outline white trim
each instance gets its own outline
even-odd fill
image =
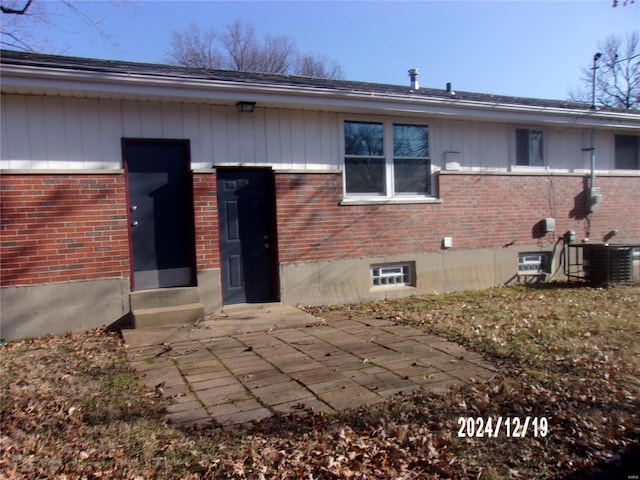
[[[277,174],[342,174],[343,170],[341,169],[298,169],[294,168],[288,169],[290,168],[273,168],[274,172]]]
[[[72,169],[0,169],[0,175],[57,175],[115,175],[124,173],[124,169],[79,169],[76,168]]]
[[[533,105],[508,104],[493,101],[464,100],[456,98],[437,98],[411,94],[407,88],[407,94],[387,93],[374,93],[363,91],[345,91],[328,88],[213,80],[187,77],[73,70],[57,68],[17,65],[2,65],[2,92],[41,95],[49,94],[118,99],[159,99],[170,101],[232,105],[242,98],[257,102],[257,107],[272,106],[356,113],[374,113],[388,115],[434,117],[441,116],[460,119],[492,120],[497,122],[560,125],[566,125],[623,130],[640,129],[640,114],[632,112],[611,112],[587,109],[583,110]]]
[[[549,146],[547,129],[541,126],[521,125],[516,125],[512,130],[512,135],[511,148],[512,156],[510,162],[510,167],[512,170],[527,169],[537,170],[542,169],[550,169],[548,161],[550,153],[548,152]],[[542,136],[542,159],[543,165],[521,165],[517,164],[518,149],[517,132],[519,130],[526,130],[528,134],[529,150],[531,145],[531,132],[540,132]]]
[[[386,197],[377,198],[373,197],[359,198],[348,197],[341,200],[339,204],[342,206],[357,205],[378,205],[411,204],[442,204],[443,202],[442,198],[430,197],[396,197],[392,198]]]
[[[383,125],[383,156],[369,158],[379,158],[385,164],[385,194],[381,195],[362,193],[354,193],[348,194],[346,190],[346,175],[342,176],[343,199],[340,205],[354,204],[405,203],[437,203],[434,195],[436,188],[435,175],[440,169],[439,165],[434,165],[433,157],[432,132],[433,127],[428,119],[411,119],[399,117],[351,115],[341,115],[338,120],[338,141],[341,163],[344,167],[347,156],[345,152],[345,135],[344,126],[345,122],[373,123]],[[422,195],[396,193],[394,187],[395,174],[393,170],[394,161],[393,142],[393,125],[419,126],[428,128],[428,150],[429,156],[423,158],[429,162],[430,176],[429,195]],[[348,156],[353,159],[358,156]]]
[[[537,172],[542,173],[551,171],[551,169],[548,165],[542,166],[518,165],[512,164],[509,169],[513,172]],[[557,169],[556,172],[568,172],[568,169]]]
[[[370,265],[370,291],[392,289],[408,287],[414,287],[414,277],[415,262],[402,262],[400,263],[387,263]],[[401,271],[393,274],[380,272],[378,277],[374,274],[375,269],[379,270],[390,269],[398,269]],[[401,281],[396,283],[397,277],[407,277],[407,281]],[[392,283],[384,283],[384,279],[391,279]],[[376,284],[376,278],[378,278],[380,283]]]
[[[574,171],[546,169],[531,169],[512,171],[492,169],[482,170],[476,170],[464,169],[457,171],[447,171],[443,170],[439,171],[439,175],[483,175],[488,176],[492,175],[501,176],[566,176],[583,177],[590,174],[590,170],[575,169]],[[640,171],[635,171],[623,170],[619,171],[611,170],[603,171],[595,170],[596,176],[613,177],[640,177]]]

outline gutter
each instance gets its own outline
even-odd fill
[[[3,93],[74,96],[119,99],[151,99],[195,103],[207,103],[231,105],[240,100],[257,101],[257,106],[321,110],[340,112],[385,113],[390,115],[443,116],[500,122],[524,122],[544,124],[570,124],[574,126],[633,130],[640,129],[640,113],[597,111],[541,106],[511,104],[451,98],[426,97],[422,95],[387,93],[356,90],[348,91],[323,87],[270,84],[247,81],[239,82],[188,77],[133,73],[102,72],[45,67],[3,64],[0,88]]]

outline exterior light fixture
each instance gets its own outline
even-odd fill
[[[253,113],[256,105],[256,102],[255,102],[240,101],[236,103],[236,106],[238,110],[238,112],[245,113]]]

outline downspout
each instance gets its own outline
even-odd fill
[[[597,64],[598,60],[602,57],[601,53],[596,53],[593,58],[593,65],[592,69],[593,73],[592,78],[592,101],[591,108],[593,111],[597,110],[596,103],[596,90],[597,68],[598,70]],[[590,186],[591,188],[595,187],[595,164],[596,160],[595,147],[595,140],[596,132],[594,126],[591,130],[591,143],[590,147],[591,151],[591,171]]]
[[[591,131],[590,148],[591,154],[590,177],[589,191],[587,192],[586,207],[588,214],[590,214],[598,210],[602,198],[600,193],[599,188],[595,187],[596,147],[596,128],[592,127]],[[592,93],[592,99],[591,110],[595,111],[598,109],[596,105],[596,90],[597,70],[598,68],[597,63],[603,54],[597,52],[593,57]],[[588,239],[590,236],[590,220],[587,216],[588,226],[586,234]]]
[[[595,128],[592,127],[591,132],[590,150],[591,152],[590,176],[590,187],[592,190],[595,186],[595,166],[596,162],[595,143],[595,137],[596,135]]]

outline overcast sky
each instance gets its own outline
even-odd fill
[[[196,24],[203,28],[213,27],[222,30],[237,18],[254,24],[258,37],[265,34],[286,35],[295,38],[300,51],[324,55],[337,61],[343,68],[347,79],[382,83],[408,84],[407,69],[420,67],[420,84],[425,87],[442,88],[450,81],[457,90],[552,99],[566,99],[570,88],[578,85],[582,67],[590,66],[599,44],[612,35],[624,36],[640,28],[640,1],[613,9],[611,0],[572,1],[408,1],[382,2],[296,1],[292,2],[248,1],[73,1],[81,15],[53,0],[36,0],[40,2],[46,1],[50,19],[47,24],[38,26],[38,37],[47,39],[37,47],[42,52],[88,57],[150,62],[165,62],[170,47],[172,32]],[[83,14],[99,23],[101,34],[82,19]]]

